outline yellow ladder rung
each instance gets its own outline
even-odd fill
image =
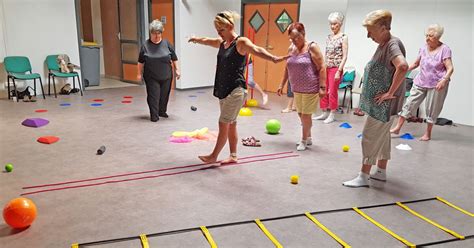
[[[451,207],[469,216],[474,217],[474,214],[455,205],[440,197],[436,197],[437,200],[442,202]]]
[[[141,234],[140,237],[141,242],[142,246],[142,248],[149,248],[149,245],[148,240],[145,234]]]
[[[206,238],[209,243],[211,247],[212,248],[217,248],[217,245],[213,239],[212,236],[209,231],[205,226],[202,226],[200,227],[202,232]]]
[[[73,244],[72,243],[71,248],[79,248],[79,244],[77,243]]]
[[[384,226],[380,223],[376,221],[362,211],[356,207],[353,207],[354,210],[359,214],[371,222],[378,227],[392,236],[403,243],[409,247],[416,247],[416,245],[403,238]]]
[[[446,232],[459,239],[465,239],[465,237],[452,230],[449,229],[431,220],[415,211],[400,202],[395,203],[410,213],[423,220],[440,229]]]
[[[283,248],[283,247],[278,241],[268,230],[260,220],[261,219],[256,219],[255,221],[256,223],[259,227],[264,233],[272,242],[275,246],[277,248]]]
[[[308,212],[306,212],[305,215],[313,222],[324,231],[340,244],[345,248],[350,248],[351,246],[344,241],[331,231],[325,226],[320,222],[312,215]]]

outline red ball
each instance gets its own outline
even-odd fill
[[[33,223],[36,218],[37,214],[37,209],[34,203],[30,200],[26,198],[16,198],[12,200],[7,204],[6,204],[3,210],[3,217],[6,223],[13,228],[24,228],[29,226]]]

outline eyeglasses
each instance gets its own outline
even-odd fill
[[[234,24],[228,17],[227,18],[225,14],[221,12],[222,13],[219,13],[216,15],[225,19],[230,23],[233,25]]]

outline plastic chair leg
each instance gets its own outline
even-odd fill
[[[45,98],[45,94],[42,82],[42,80],[43,79],[39,78],[41,89],[43,97],[44,100]]]
[[[17,94],[16,94],[17,93],[16,83],[15,82],[14,78],[12,78],[13,85],[14,87],[14,91],[16,95],[16,96],[17,100],[17,102],[19,102],[19,98]]]
[[[79,87],[81,94],[82,97],[83,95],[83,90],[81,81],[79,75],[77,75]]]

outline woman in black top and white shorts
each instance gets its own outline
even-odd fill
[[[188,40],[191,42],[218,48],[217,65],[214,87],[214,96],[219,98],[220,107],[219,130],[217,141],[214,149],[211,154],[199,157],[204,163],[212,163],[216,162],[220,152],[229,139],[230,157],[220,163],[233,163],[237,162],[237,144],[238,140],[236,119],[245,99],[246,93],[246,85],[244,76],[244,72],[247,54],[251,54],[270,61],[277,62],[283,61],[287,57],[278,57],[273,55],[264,49],[253,44],[248,38],[238,36],[234,29],[234,24],[240,16],[237,13],[229,11],[225,11],[217,14],[214,20],[214,25],[219,36],[218,38],[198,37],[192,37]]]

